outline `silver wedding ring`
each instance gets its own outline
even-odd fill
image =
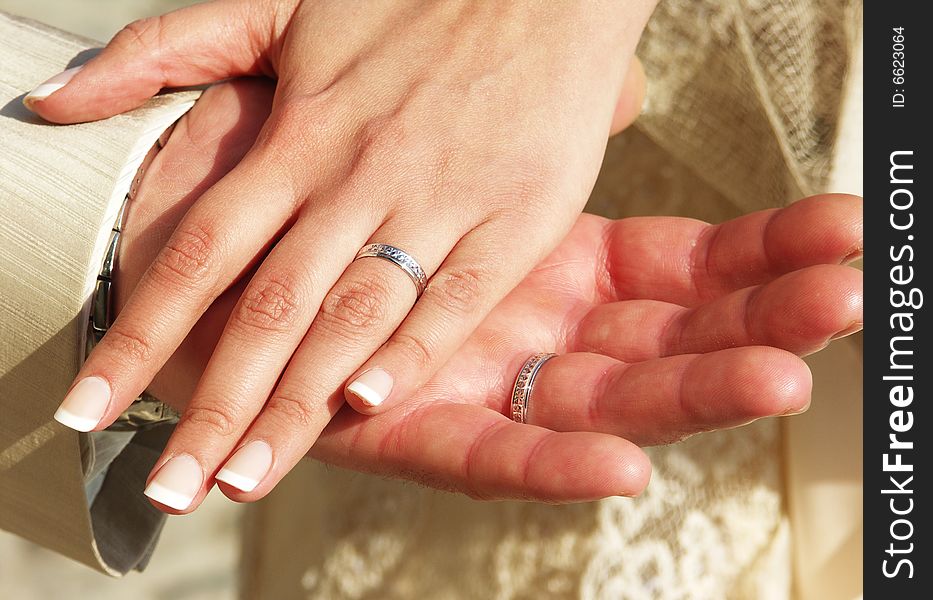
[[[374,257],[387,260],[398,266],[407,274],[414,284],[416,288],[417,296],[420,297],[427,287],[427,278],[423,269],[415,259],[401,249],[391,245],[379,243],[374,243],[364,246],[356,255],[355,260],[366,257]]]
[[[529,401],[533,390],[534,381],[540,368],[549,360],[558,355],[551,353],[539,353],[530,357],[524,364],[517,376],[513,388],[511,402],[511,418],[518,423],[525,423],[526,419]]]

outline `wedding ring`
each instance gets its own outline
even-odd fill
[[[359,251],[354,260],[366,257],[374,257],[387,260],[398,266],[407,274],[414,284],[416,288],[417,296],[420,297],[427,287],[427,278],[424,271],[416,260],[404,251],[394,246],[380,243],[374,243],[365,246]]]
[[[549,360],[557,355],[553,353],[538,353],[527,359],[517,376],[513,388],[511,402],[511,418],[518,423],[525,423],[529,401],[531,396],[535,379],[540,368]]]

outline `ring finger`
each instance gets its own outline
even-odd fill
[[[319,211],[303,215],[273,249],[252,278],[234,308],[182,418],[178,424],[151,476],[145,492],[152,500],[178,511],[193,510],[210,488],[216,468],[228,455],[263,405],[315,316],[327,289],[339,278],[342,271],[353,259],[352,249],[358,247],[378,225],[379,216],[357,219],[354,226],[335,226],[339,216],[334,212]]]
[[[364,257],[353,261],[327,295],[306,336],[265,407],[242,439],[238,450],[217,474],[217,480],[225,483],[220,487],[227,495],[236,496],[243,492],[253,492],[250,498],[262,496],[303,457],[344,401],[341,391],[347,375],[355,370],[380,347],[404,319],[417,299],[416,287],[406,270],[388,260],[377,257]],[[452,246],[459,231],[434,232],[431,238],[421,236],[391,220],[378,230],[366,244],[390,243],[412,257],[419,257],[423,269],[430,275],[444,259],[443,248]],[[381,393],[378,389],[371,393],[362,389],[360,396],[366,398]],[[368,385],[378,388],[381,383],[376,377]]]
[[[160,500],[160,474],[155,476],[150,497],[177,510],[193,510],[213,482],[210,477],[227,457],[247,430],[242,446],[259,438],[264,443],[250,446],[266,466],[272,467],[271,449],[276,448],[276,465],[292,466],[307,450],[342,403],[331,398],[347,376],[379,346],[404,317],[416,299],[415,288],[405,271],[388,261],[375,258],[353,260],[353,254],[335,256],[333,248],[357,249],[367,243],[364,232],[375,229],[374,219],[357,219],[357,228],[350,230],[321,215],[309,215],[286,236],[266,259],[237,304],[189,407],[164,453],[163,458],[187,455],[192,481],[201,470],[203,483],[193,498],[176,498],[173,505]],[[432,269],[444,259],[436,239],[416,241],[411,234],[388,222],[368,240],[390,240],[426,259],[425,268]],[[217,479],[248,487],[234,466],[217,473]],[[327,232],[344,231],[338,244]],[[325,296],[314,291],[330,289]]]

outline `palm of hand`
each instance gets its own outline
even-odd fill
[[[490,314],[478,330],[410,405],[369,418],[344,408],[309,454],[342,466],[411,478],[485,498],[519,497],[552,501],[570,501],[639,493],[647,482],[649,469],[644,453],[623,437],[642,445],[665,443],[702,431],[735,426],[766,416],[800,412],[809,404],[810,378],[806,365],[796,356],[816,351],[836,337],[857,331],[861,324],[861,272],[838,264],[858,255],[861,244],[861,200],[846,195],[810,198],[782,211],[763,211],[717,226],[679,218],[642,218],[612,221],[584,214],[564,242]],[[513,379],[527,355],[544,350],[561,353],[541,370],[529,412],[530,421],[549,429],[512,423],[506,416]]]

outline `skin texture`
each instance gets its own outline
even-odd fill
[[[517,498],[551,502],[569,502],[640,493],[649,480],[650,464],[639,446],[673,442],[698,432],[741,425],[759,418],[800,412],[808,407],[811,383],[808,367],[798,357],[821,349],[833,339],[860,329],[862,320],[861,272],[843,265],[862,254],[861,199],[847,195],[827,195],[806,199],[784,209],[757,212],[719,225],[668,217],[609,220],[587,214],[579,217],[568,236],[489,314],[449,362],[406,403],[372,417],[343,406],[340,386],[331,387],[327,397],[337,414],[311,449],[308,456],[344,467],[411,480],[485,499]],[[272,100],[271,85],[254,79],[213,87],[178,126],[147,172],[138,195],[131,204],[116,280],[119,310],[190,203],[238,162],[260,130]],[[180,409],[190,402],[224,327],[252,273],[248,273],[216,299],[153,382],[150,392]],[[529,411],[529,425],[514,424],[505,414],[514,375],[528,355],[544,349],[562,354],[541,369]],[[222,493],[239,502],[263,497],[291,467],[284,455],[306,451],[301,440],[268,439],[277,455],[270,474],[249,494],[219,482]],[[288,424],[314,423],[315,417],[299,399],[289,405]],[[193,510],[214,484],[210,474],[194,503],[181,513]],[[617,117],[622,126],[634,118],[635,110]],[[313,381],[318,374],[309,370],[301,374]]]
[[[567,234],[583,207],[597,174],[618,107],[630,102],[621,95],[637,40],[655,3],[643,0],[587,3],[382,0],[378,2],[267,0],[226,0],[198,5],[129,25],[62,88],[43,99],[31,97],[27,105],[49,121],[68,123],[103,118],[138,105],[161,88],[210,82],[238,75],[265,75],[277,79],[272,107],[251,145],[226,174],[199,193],[155,254],[110,330],[85,363],[75,381],[91,376],[103,379],[112,394],[98,429],[104,429],[152,380],[219,296],[250,273],[164,455],[193,455],[206,474],[216,472],[241,440],[268,439],[274,444],[279,476],[304,455],[345,401],[371,415],[409,400],[452,356],[496,304]],[[417,258],[432,280],[419,300],[403,271],[383,260],[352,261],[358,249],[373,241],[396,245]],[[355,394],[333,393],[373,367],[389,372],[395,384],[380,405],[367,407]]]

